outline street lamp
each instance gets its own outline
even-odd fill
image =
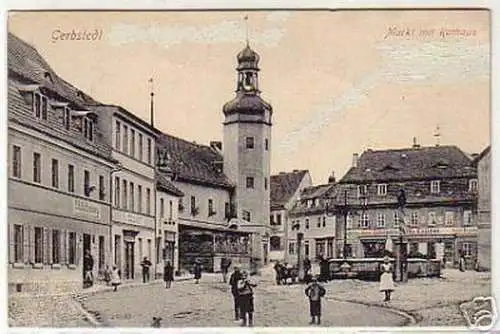
[[[402,219],[399,219],[399,253],[397,259],[397,267],[399,270],[399,278],[402,283],[404,280],[404,265],[405,261],[403,257],[404,257],[403,246],[403,237],[405,229],[405,218],[404,220],[405,214],[404,209],[407,203],[406,193],[404,189],[400,189],[397,196],[398,208],[400,212]]]

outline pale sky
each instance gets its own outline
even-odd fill
[[[271,173],[308,168],[315,184],[325,183],[332,170],[340,178],[350,167],[353,152],[360,153],[367,148],[378,149],[411,147],[413,136],[423,146],[436,144],[435,129],[439,124],[441,145],[456,145],[468,153],[480,152],[490,143],[490,44],[489,13],[484,11],[280,11],[146,12],[68,12],[18,13],[9,15],[9,30],[35,47],[60,76],[101,102],[120,105],[149,122],[149,77],[154,76],[156,114],[155,125],[164,132],[203,144],[222,139],[222,105],[234,97],[236,78],[236,55],[245,45],[245,27],[243,16],[248,15],[250,45],[261,57],[260,87],[263,97],[274,106]],[[56,31],[70,32],[102,30],[102,41],[53,41]],[[395,36],[395,30],[415,30],[411,37]],[[459,29],[463,34],[443,36],[442,29]]]

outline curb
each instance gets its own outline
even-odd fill
[[[367,306],[374,307],[382,308],[406,318],[406,322],[401,326],[412,326],[416,324],[422,320],[422,316],[417,313],[410,312],[400,309],[388,306],[381,304],[370,302],[366,302],[357,300],[345,299],[336,298],[332,297],[327,299],[332,300],[343,302],[353,303]]]

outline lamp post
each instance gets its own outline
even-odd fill
[[[397,267],[399,270],[399,281],[402,282],[406,279],[404,277],[405,275],[405,271],[404,266],[405,262],[403,248],[403,237],[405,229],[405,218],[404,220],[405,214],[404,209],[407,203],[406,194],[404,189],[400,189],[397,198],[398,204],[398,208],[400,212],[401,216],[399,220],[399,250],[397,260]]]

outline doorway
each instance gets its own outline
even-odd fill
[[[134,278],[134,242],[131,242],[125,241],[125,273],[124,278],[126,279],[133,280]]]
[[[84,255],[84,258],[86,253],[91,251],[91,235],[87,234],[83,234],[83,257]],[[82,276],[84,280],[85,278],[85,269],[83,265],[82,266]]]

